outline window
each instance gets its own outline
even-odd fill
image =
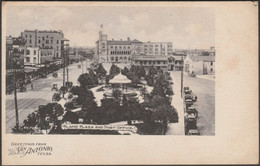
[[[57,44],[59,44],[59,40],[57,40]]]
[[[36,55],[36,50],[34,50],[34,55]]]
[[[30,50],[26,50],[26,55],[30,55]]]
[[[157,64],[160,64],[162,62],[158,61]]]
[[[44,37],[42,37],[43,42],[44,41]]]
[[[46,44],[49,44],[49,40],[46,40]]]
[[[30,62],[30,57],[26,57],[26,62]]]
[[[33,60],[34,63],[36,63],[36,57],[34,57]]]
[[[158,47],[158,45],[155,45],[155,47]]]
[[[113,49],[113,46],[110,46],[111,49]]]
[[[44,44],[42,44],[42,48],[44,48]]]
[[[59,50],[59,46],[57,46],[57,50]]]
[[[144,47],[148,47],[148,45],[144,45]]]
[[[211,62],[211,67],[213,64],[213,62]]]
[[[57,58],[59,54],[57,52],[56,54]]]
[[[32,40],[30,38],[29,43],[32,43]]]
[[[211,72],[213,72],[213,68],[211,68]]]
[[[122,47],[125,49],[126,49],[126,46]]]
[[[126,56],[125,58],[124,56],[124,60],[127,60]]]
[[[129,56],[128,60],[130,61],[131,59]]]
[[[115,50],[116,49],[119,47],[115,46]]]
[[[27,35],[25,35],[25,38],[27,38]]]
[[[119,45],[119,49],[122,49],[121,45],[120,47]]]
[[[50,44],[53,44],[53,40],[50,40]]]
[[[46,38],[49,38],[49,36],[46,36]]]
[[[105,48],[105,46],[102,46],[102,48]]]
[[[114,61],[114,57],[111,57],[111,61]]]
[[[130,49],[130,46],[128,46],[128,49]]]
[[[158,51],[158,48],[155,48],[155,51]]]
[[[119,58],[122,59],[122,57]]]
[[[38,43],[41,43],[41,40],[38,40]]]
[[[30,37],[31,38],[32,38],[31,34]]]

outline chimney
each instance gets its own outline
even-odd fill
[[[127,40],[130,41],[130,38],[128,36]]]
[[[114,38],[112,38],[112,41],[114,41]]]
[[[119,40],[122,41],[122,39]]]

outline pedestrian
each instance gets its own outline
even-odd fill
[[[33,83],[31,81],[31,88],[33,91]]]

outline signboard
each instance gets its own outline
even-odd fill
[[[101,125],[85,124],[71,124],[70,122],[66,122],[62,124],[61,127],[64,130],[72,129],[75,130],[105,130],[122,131],[129,131],[135,133],[137,132],[137,127],[128,125],[117,126],[113,125]]]

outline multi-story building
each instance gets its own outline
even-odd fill
[[[113,40],[108,40],[106,34],[102,34],[101,30],[99,33],[99,39],[96,43],[95,58],[96,59],[100,62],[126,62],[130,63],[132,60],[132,56],[135,54],[144,54],[148,56],[164,56],[168,55],[173,52],[172,51],[172,43],[170,42],[146,42],[144,43],[136,39],[132,40],[128,37],[127,40],[117,40],[111,39]]]
[[[200,56],[188,55],[184,60],[184,70],[187,74],[191,74],[193,73],[197,75],[208,74],[215,74],[215,56]]]
[[[26,47],[25,52],[24,64],[27,65],[31,66],[33,65],[44,64],[45,62],[49,62],[53,61],[54,55],[54,50],[50,48],[46,48],[32,47]]]
[[[143,45],[143,53],[147,55],[156,55],[154,56],[163,55],[168,55],[172,53],[173,52],[172,47],[172,43],[170,42],[144,42]]]
[[[37,47],[47,49],[53,49],[54,51],[54,57],[57,58],[61,58],[64,45],[64,41],[68,41],[68,40],[64,38],[64,35],[62,31],[48,30],[42,30],[44,31],[38,30],[26,30],[23,32],[21,32],[21,37],[25,38],[27,42],[26,41],[26,46],[29,47]]]
[[[14,64],[13,63],[15,57],[17,61],[16,68],[18,68],[22,69],[24,65],[24,58],[25,40],[23,38],[19,37],[6,36],[6,68],[7,70],[10,69],[14,68]]]
[[[143,66],[146,71],[148,71],[151,65],[152,66],[153,66],[157,68],[157,69],[161,69],[165,71],[169,70],[168,69],[168,56],[162,55],[158,56],[150,55],[140,54],[142,55],[134,55],[132,60],[132,64],[138,66]]]

